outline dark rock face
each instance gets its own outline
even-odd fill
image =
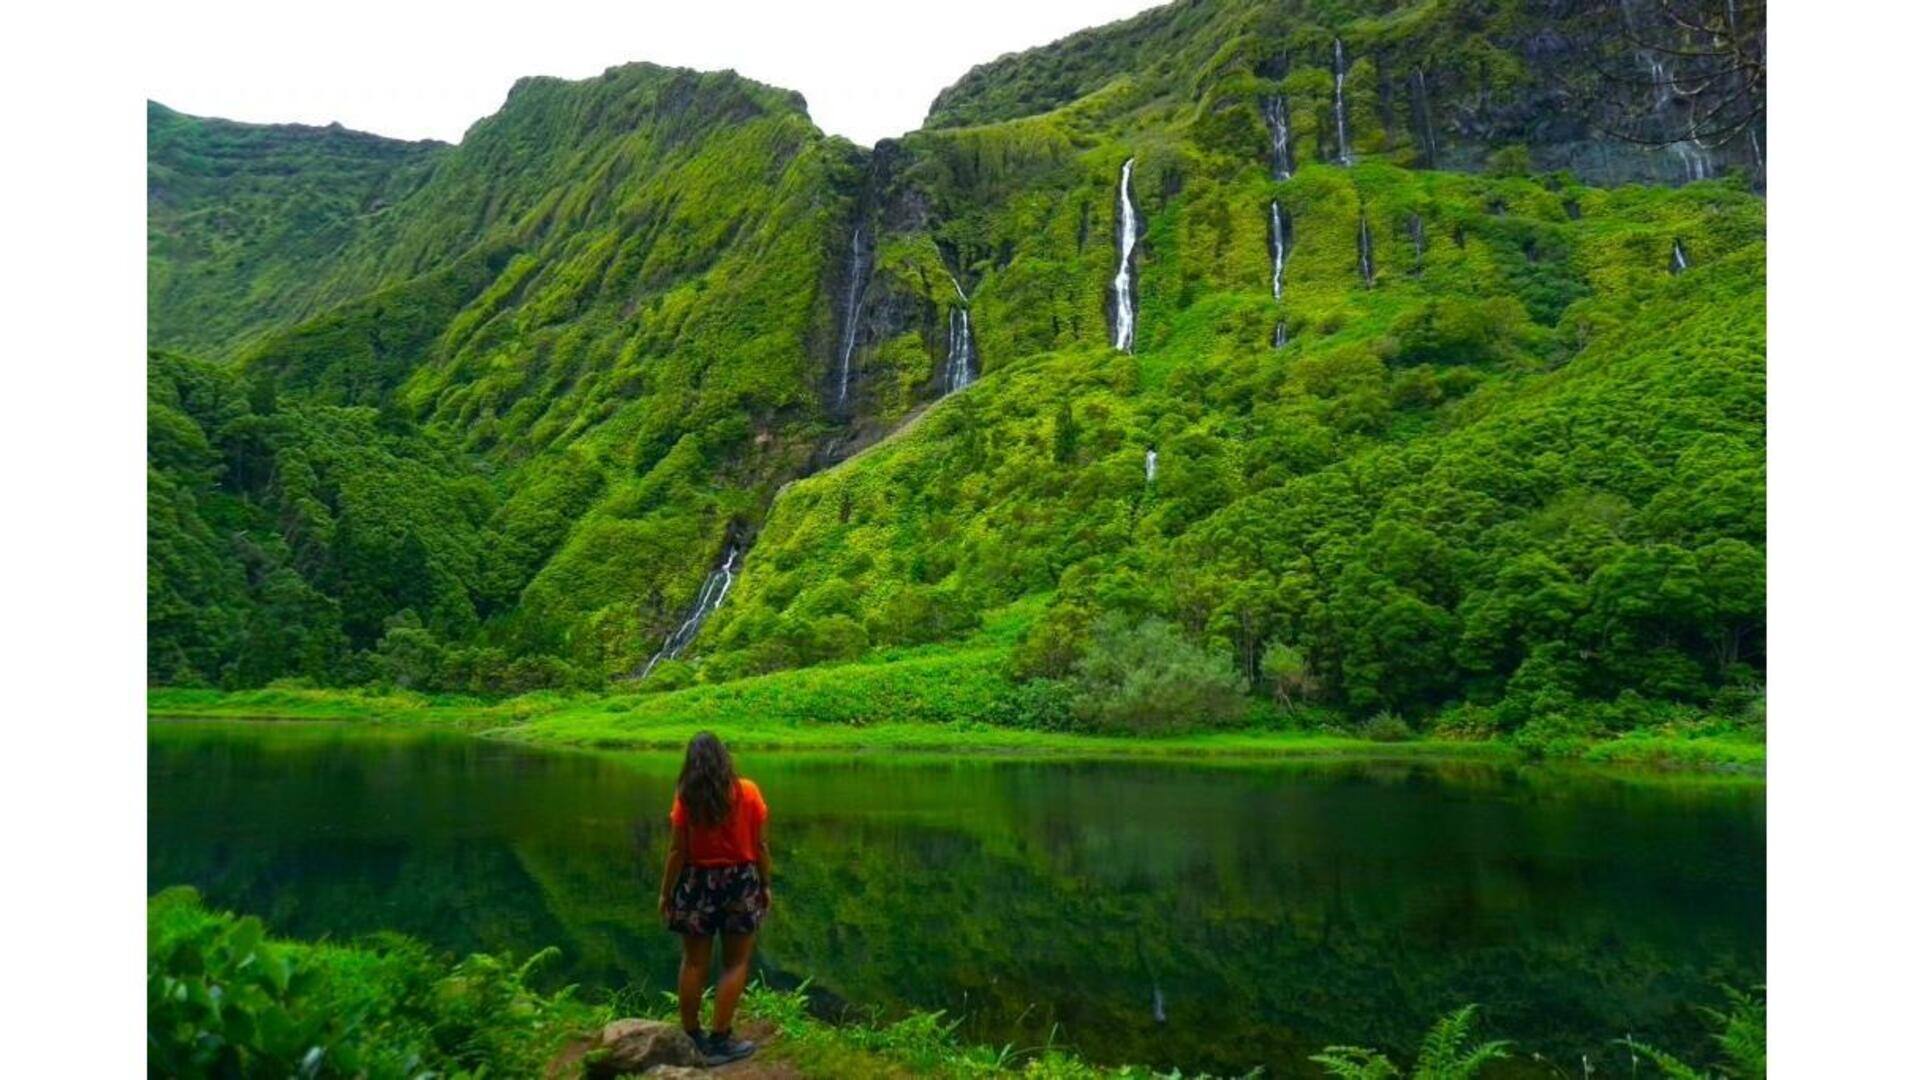
[[[1764,0],[1540,0],[1525,4],[1392,5],[1402,23],[1391,33],[1355,21],[1352,6],[1327,0],[1189,0],[979,66],[937,99],[927,121],[934,128],[1002,120],[1056,108],[1126,72],[1147,93],[1169,102],[1195,99],[1225,27],[1231,25],[1247,58],[1242,71],[1277,84],[1310,67],[1335,75],[1370,64],[1364,112],[1369,130],[1349,146],[1356,155],[1455,171],[1478,172],[1503,147],[1526,146],[1536,172],[1570,171],[1589,184],[1686,183],[1744,169],[1757,188],[1764,188],[1766,15]],[[1302,83],[1293,107],[1317,121],[1309,145],[1319,161],[1333,161],[1339,152],[1332,96]],[[1345,86],[1350,129],[1361,121],[1358,83]],[[1333,42],[1345,45],[1336,64]],[[1271,98],[1251,103],[1265,111]]]
[[[677,1026],[663,1022],[640,1019],[615,1020],[603,1028],[585,1055],[586,1075],[593,1080],[611,1080],[615,1077],[637,1074],[656,1075],[648,1071],[660,1067],[697,1067],[705,1065],[705,1059],[688,1035]]]

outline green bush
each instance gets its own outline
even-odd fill
[[[1136,734],[1166,734],[1230,724],[1244,715],[1246,685],[1226,657],[1206,651],[1182,637],[1172,625],[1155,618],[1134,622],[1119,614],[1109,614],[1096,621],[1073,678],[1077,691],[1073,711],[1090,730]]]
[[[1354,727],[1354,733],[1360,737],[1377,742],[1395,742],[1406,741],[1414,737],[1414,733],[1405,720],[1396,713],[1386,710],[1382,710],[1374,714],[1364,721]]]
[[[207,910],[192,889],[176,888],[155,895],[148,904],[148,1059],[151,1074],[180,1077],[252,1076],[403,1078],[429,1074],[536,1076],[565,1039],[606,1020],[606,1010],[577,1002],[568,988],[545,994],[529,985],[535,971],[555,954],[550,949],[519,965],[507,958],[476,954],[452,965],[411,940],[383,934],[351,946],[270,940],[258,919]]]

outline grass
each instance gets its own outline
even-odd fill
[[[230,692],[155,687],[148,692],[148,713],[154,718],[319,720],[442,727],[530,743],[617,750],[675,749],[700,730],[716,730],[737,748],[757,750],[916,753],[962,753],[1124,758],[1413,757],[1519,761],[1524,755],[1506,741],[1420,738],[1384,744],[1336,731],[1259,726],[1149,738],[1045,731],[988,722],[974,710],[916,704],[905,690],[956,675],[963,666],[943,657],[890,665],[860,665],[804,670],[655,694],[530,694],[498,701],[386,691],[281,688]],[[1668,770],[1764,773],[1765,742],[1730,734],[1632,733],[1586,745],[1580,759],[1595,764]]]
[[[1703,770],[1764,773],[1766,766],[1766,746],[1763,741],[1734,735],[1678,735],[1653,732],[1633,732],[1594,745],[1585,752],[1583,760],[1603,764],[1625,764],[1677,770]]]

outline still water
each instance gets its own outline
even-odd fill
[[[1580,1076],[1582,1054],[1602,1073],[1624,1072],[1626,1033],[1705,1059],[1712,1053],[1693,1006],[1764,981],[1764,787],[1755,782],[1685,781],[1475,764],[1357,762],[1198,764],[747,753],[737,763],[762,786],[771,807],[777,905],[762,935],[761,976],[784,986],[809,976],[823,1006],[892,1016],[909,1007],[948,1009],[968,1039],[1019,1048],[1065,1042],[1096,1060],[1224,1071],[1265,1066],[1271,1076],[1319,1075],[1304,1057],[1332,1041],[1408,1050],[1439,1013],[1477,1001],[1490,1030]],[[278,932],[299,938],[398,929],[454,951],[564,949],[568,976],[588,989],[671,988],[678,950],[653,913],[676,755],[544,751],[455,735],[325,725],[157,722],[149,725],[149,888],[191,883],[215,905],[262,916]]]

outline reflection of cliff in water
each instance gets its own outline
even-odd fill
[[[1057,1022],[1061,1039],[1100,1059],[1236,1071],[1261,1062],[1277,1075],[1319,1075],[1302,1058],[1333,1040],[1407,1049],[1435,1016],[1468,1000],[1483,1003],[1491,1031],[1564,1063],[1606,1055],[1621,1031],[1711,1057],[1691,1004],[1715,1001],[1719,981],[1758,982],[1764,957],[1762,788],[1627,786],[1576,774],[1527,777],[1488,767],[1304,765],[1253,767],[965,762],[906,764],[742,755],[773,801],[781,904],[763,947],[774,982],[805,975],[855,1008],[947,1008],[980,1042],[1041,1045]],[[181,728],[153,738],[150,884],[199,884],[213,902],[257,913],[298,936],[399,928],[451,949],[563,947],[568,977],[592,986],[670,986],[677,951],[651,909],[674,759],[556,754],[454,738],[216,737]]]

